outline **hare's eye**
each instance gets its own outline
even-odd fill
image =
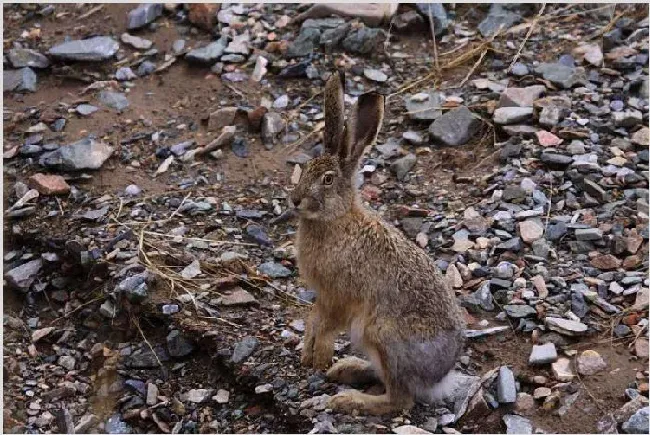
[[[329,185],[333,184],[334,178],[333,174],[327,173],[323,176],[323,184],[325,185]]]

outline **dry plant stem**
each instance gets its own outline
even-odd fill
[[[434,61],[434,65],[435,71],[440,71],[439,63],[438,59],[437,44],[435,32],[435,24],[432,15],[431,8],[429,5],[428,12],[428,16],[431,29],[431,32],[433,41]]]
[[[163,368],[164,367],[162,363],[158,357],[152,346],[146,337],[140,326],[138,321],[132,316],[131,317],[131,321],[136,327],[140,333],[143,339],[156,359],[156,360],[161,368]]]
[[[546,7],[546,3],[543,3],[540,10],[536,16],[533,20],[529,29],[517,52],[512,61],[507,71],[511,71],[513,66],[518,60],[525,45],[542,15]]]
[[[609,31],[611,30],[611,29],[616,23],[620,18],[628,13],[628,11],[623,11],[616,14],[605,27],[595,33],[595,34],[588,37],[585,39],[588,41],[595,39],[603,35]]]
[[[459,85],[456,86],[456,88],[459,88],[463,86],[474,73],[483,60],[488,51],[488,50],[487,46],[481,54],[479,58],[468,73],[465,78],[461,81]]]

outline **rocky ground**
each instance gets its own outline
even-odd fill
[[[315,433],[599,432],[648,433],[648,6],[508,5],[416,6],[369,8],[355,17],[320,6],[267,4],[179,5],[3,5],[4,13],[4,289],[4,431],[12,433],[206,433],[210,432]],[[357,180],[364,200],[432,256],[446,274],[466,312],[469,341],[456,369],[463,373],[454,396],[436,405],[418,404],[409,414],[374,417],[334,414],[324,407],[327,398],[346,386],[329,383],[322,374],[299,366],[305,315],[316,295],[299,280],[292,241],[296,223],[287,218],[286,192],[300,177],[300,165],[322,152],[322,84],[336,67],[346,70],[346,104],[372,88],[388,95],[386,120],[376,145],[368,150]],[[337,341],[337,359],[352,352],[345,335]]]

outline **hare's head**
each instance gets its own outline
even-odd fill
[[[353,179],[356,173],[364,149],[375,141],[383,120],[384,110],[384,97],[376,93],[367,93],[360,96],[352,109],[351,115],[346,123],[344,112],[344,73],[335,73],[328,81],[325,88],[325,113],[324,154],[312,160],[305,166],[300,180],[290,197],[300,216],[307,219],[329,221],[344,214],[352,207],[356,193]]]

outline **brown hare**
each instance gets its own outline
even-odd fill
[[[326,373],[331,380],[346,383],[359,383],[374,379],[380,379],[385,387],[385,395],[369,395],[353,389],[342,392],[329,399],[328,407],[336,411],[382,414],[411,408],[416,400],[426,400],[439,393],[440,382],[452,369],[464,343],[464,319],[454,294],[429,256],[397,230],[361,204],[353,181],[364,149],[375,141],[383,120],[384,97],[374,92],[360,95],[347,123],[344,114],[344,75],[333,74],[325,86],[325,153],[307,164],[298,184],[289,197],[300,217],[296,245],[301,276],[318,294],[306,325],[301,363],[319,369],[326,369],[331,364],[336,336],[340,331],[349,330],[353,345],[364,352],[369,361],[354,357],[346,358],[336,363]]]

